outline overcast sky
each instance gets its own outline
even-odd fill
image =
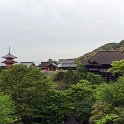
[[[60,58],[72,58],[80,56],[106,43],[113,42],[118,42],[124,39],[124,0],[0,0],[0,57],[8,53],[9,44],[11,47],[11,53],[18,57],[17,61],[45,61],[51,58],[57,60]],[[1,57],[0,61],[2,61]]]

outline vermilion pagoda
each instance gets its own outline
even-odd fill
[[[16,59],[17,57],[12,55],[10,52],[10,46],[9,48],[9,53],[6,55],[2,57],[3,59],[4,57],[5,61],[1,62],[5,64],[5,67],[9,67],[18,62],[14,61],[15,57]]]

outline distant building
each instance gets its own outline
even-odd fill
[[[34,66],[35,66],[34,62],[21,62],[19,63],[27,66],[27,67]]]
[[[2,57],[3,59],[4,57],[5,61],[1,62],[5,64],[5,67],[9,67],[18,62],[14,61],[14,59],[18,58],[17,57],[11,54],[10,51],[10,46],[9,48],[9,53],[6,55]]]
[[[59,59],[58,64],[58,69],[61,70],[68,70],[70,67],[72,70],[76,70],[77,69],[77,65],[75,59]]]
[[[86,62],[85,62],[84,66],[85,66],[87,70],[96,74],[99,74],[104,77],[106,81],[112,81],[110,80],[114,81],[118,78],[119,74],[114,75],[107,70],[111,67],[112,67],[111,65],[113,61],[117,61],[122,60],[124,59],[124,56],[121,52],[117,51],[98,51],[97,53]]]
[[[43,71],[56,71],[57,67],[57,65],[54,61],[50,59],[49,61],[45,62],[41,62],[41,63],[38,67]]]

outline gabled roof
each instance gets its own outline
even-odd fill
[[[123,60],[124,58],[124,56],[121,52],[117,51],[98,51],[94,56],[89,59],[88,63],[92,64],[92,63],[96,62],[94,63],[101,64],[110,64],[114,61],[116,61]]]
[[[10,58],[14,59],[17,58],[17,57],[13,55],[9,52],[8,54],[2,57],[3,58],[5,59]]]
[[[35,66],[34,62],[20,62],[20,64],[26,65],[28,67],[34,65]]]
[[[73,67],[77,67],[77,65],[75,61],[75,59],[59,59],[58,66],[59,68],[66,67],[66,68]]]
[[[40,62],[42,63],[38,66],[41,67],[48,67],[50,65],[57,66],[53,61],[49,61],[47,62]]]
[[[74,64],[75,63],[75,59],[59,59],[59,62],[57,63],[63,63]]]

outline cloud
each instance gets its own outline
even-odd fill
[[[94,49],[99,46],[108,42],[118,41],[123,39],[124,25],[124,13],[123,15],[124,7],[123,9],[124,1],[122,0],[63,0],[6,0],[0,0],[0,43],[2,44],[0,48],[1,50],[0,55],[3,56],[8,49],[8,46],[11,45],[15,54],[19,56],[19,60],[34,60],[35,58],[39,60],[43,59],[52,58],[52,57],[56,59],[61,58],[74,57],[79,56],[85,53]]]

